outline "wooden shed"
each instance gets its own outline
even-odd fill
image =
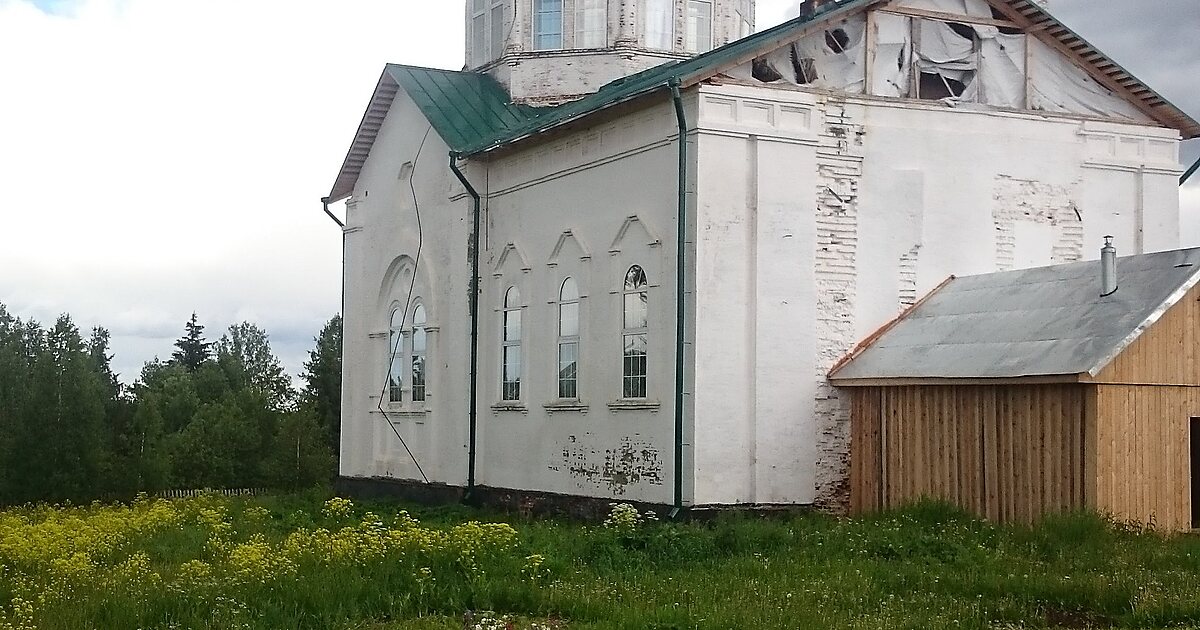
[[[896,506],[924,497],[943,499],[999,522],[1032,522],[1044,514],[1084,508],[1109,514],[1118,519],[1176,531],[1200,526],[1200,289],[1200,248],[1127,257],[1116,260],[1117,291],[1102,297],[1100,261],[950,279],[864,343],[832,371],[829,379],[851,399],[851,505],[856,514]]]

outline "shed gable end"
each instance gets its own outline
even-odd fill
[[[1150,384],[1200,386],[1200,332],[1196,329],[1200,319],[1200,285],[1189,289],[1182,299],[1176,302],[1097,374],[1095,380],[1102,383],[1121,384]]]

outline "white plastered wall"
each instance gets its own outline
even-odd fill
[[[1124,254],[1178,247],[1178,134],[1171,130],[1028,113],[953,109],[938,104],[739,85],[707,85],[701,88],[698,172],[696,387],[696,502],[717,504],[838,503],[844,496],[848,440],[846,404],[823,378],[828,369],[857,343],[949,276],[1096,258],[1104,234],[1113,234]]]
[[[675,232],[677,176],[676,123],[670,100],[660,99],[651,107],[625,112],[621,118],[555,137],[497,158],[487,165],[483,268],[480,370],[479,483],[485,486],[666,503],[673,500],[674,450]],[[622,401],[621,291],[626,270],[634,264],[644,267],[649,280],[649,393],[646,401]],[[557,293],[565,277],[575,278],[581,294],[579,401],[560,401],[557,397]],[[513,405],[500,402],[500,359],[501,296],[509,286],[518,286],[523,298],[523,358],[522,400]]]
[[[467,241],[470,229],[470,202],[447,169],[448,148],[406,94],[399,91],[348,203],[344,276],[345,298],[342,437],[340,475],[351,477],[383,477],[423,481],[414,459],[431,481],[462,485],[467,477],[467,379],[463,364],[468,355],[468,297],[469,267]],[[387,403],[389,317],[393,307],[403,307],[411,292],[412,298],[426,306],[428,321],[427,401],[422,405],[411,403],[410,377],[405,374],[404,404]],[[423,243],[418,260],[417,205],[421,211]],[[381,395],[386,416],[379,412]]]

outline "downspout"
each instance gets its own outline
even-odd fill
[[[1180,185],[1181,187],[1188,182],[1191,177],[1200,169],[1200,159],[1197,160],[1182,176],[1180,180]]]
[[[675,518],[684,509],[683,492],[684,393],[686,289],[686,257],[687,201],[686,196],[687,172],[687,122],[680,90],[679,78],[671,78],[668,82],[674,104],[678,125],[678,185],[677,260],[676,265],[677,287],[675,386],[674,446],[674,502],[670,517]]]
[[[334,221],[343,232],[342,239],[342,257],[343,271],[341,281],[341,293],[340,312],[344,323],[345,309],[345,258],[346,244],[345,223],[337,218],[329,209],[329,197],[323,197],[321,201],[323,205],[323,211],[330,219]]]
[[[344,338],[345,307],[346,299],[346,283],[345,279],[346,273],[345,267],[346,263],[346,242],[347,238],[345,228],[345,223],[329,210],[330,198],[324,196],[321,200],[324,212],[339,228],[342,233],[342,256],[341,293],[339,309],[342,325],[342,332]],[[340,423],[337,429],[338,447],[337,459],[338,473],[340,476],[341,442],[341,428]],[[339,419],[342,410],[339,407]],[[344,357],[339,357],[340,361]]]
[[[469,427],[468,464],[467,489],[463,498],[464,502],[474,499],[476,471],[477,416],[478,331],[479,297],[479,260],[480,254],[479,243],[481,204],[481,197],[459,168],[457,163],[462,154],[452,151],[449,156],[449,165],[451,170],[473,200],[473,228],[471,237],[472,261],[472,275],[470,285],[469,311],[471,320],[470,339]]]

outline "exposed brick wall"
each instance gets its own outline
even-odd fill
[[[1019,220],[1049,226],[1054,230],[1054,237],[1050,260],[1045,264],[1057,264],[1082,260],[1084,234],[1081,216],[1068,187],[999,175],[995,182],[993,216],[996,232],[996,257],[997,269],[1001,271],[1013,270],[1015,263],[1016,241],[1016,225]]]
[[[834,364],[852,349],[857,340],[853,316],[856,288],[859,212],[859,191],[862,174],[864,125],[854,123],[854,109],[843,101],[831,98],[824,103],[824,125],[820,132],[820,145],[817,151],[818,179],[816,218],[817,243],[815,277],[817,292],[817,391],[814,410],[818,431],[816,483],[817,504],[827,510],[843,512],[848,504],[849,420],[848,402],[841,399],[837,390],[827,383],[825,375]]]

